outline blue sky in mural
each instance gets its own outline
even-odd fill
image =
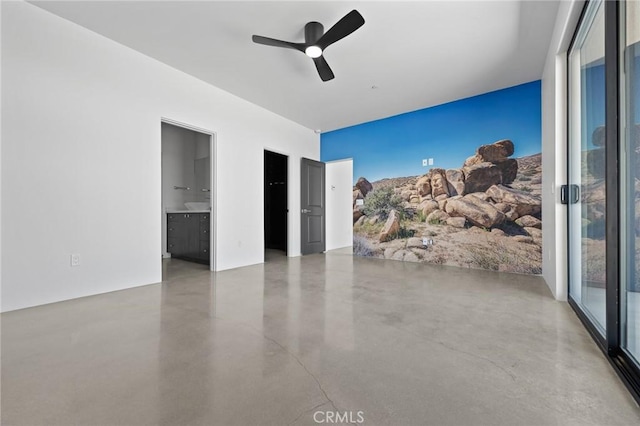
[[[347,158],[354,158],[354,181],[363,176],[372,182],[383,178],[421,175],[433,167],[448,168],[460,168],[466,158],[472,156],[480,145],[489,144],[502,139],[511,139],[516,147],[513,158],[541,153],[541,84],[539,80],[521,85],[412,112],[321,134],[321,161],[329,161]],[[434,158],[433,166],[423,167],[421,161],[426,158]]]

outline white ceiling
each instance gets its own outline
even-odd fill
[[[371,1],[361,2],[313,1],[227,1],[34,1],[36,5],[309,128],[328,131],[540,79],[558,7],[558,1],[449,1]],[[352,9],[357,9],[366,21],[363,27],[328,48],[325,57],[336,75],[334,80],[322,83],[311,60],[300,52],[254,44],[250,35],[255,34],[290,41],[304,41],[303,27],[309,21],[320,21],[326,30]]]

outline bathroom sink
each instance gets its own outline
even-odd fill
[[[187,202],[186,204],[185,202],[185,207],[189,210],[193,211],[196,210],[210,210],[210,204],[207,202]]]

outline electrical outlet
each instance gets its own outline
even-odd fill
[[[423,236],[422,241],[423,246],[429,246],[433,245],[433,240],[429,238],[424,237]]]
[[[427,159],[423,159],[422,161],[422,165],[423,167],[428,166],[429,160]]]
[[[434,160],[433,158],[429,158],[428,161],[428,165],[432,165],[434,164]]]
[[[80,265],[80,255],[78,254],[71,254],[70,259],[70,263],[72,267],[75,267]]]

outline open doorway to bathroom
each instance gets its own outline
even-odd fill
[[[162,203],[161,207],[162,227],[161,247],[163,278],[168,269],[177,269],[186,262],[190,262],[187,266],[197,263],[206,269],[214,270],[215,248],[215,207],[213,203],[215,191],[215,141],[213,133],[179,123],[163,119],[161,124],[162,164],[162,176],[161,183]]]
[[[288,236],[288,158],[286,155],[264,150],[264,225],[265,259],[267,261],[279,257],[286,256],[288,248],[287,242]]]

